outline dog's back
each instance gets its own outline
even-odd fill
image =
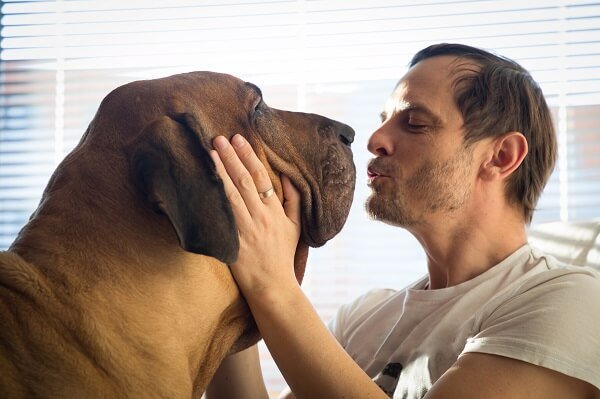
[[[65,371],[69,370],[64,357],[68,345],[57,331],[61,326],[62,320],[54,319],[49,313],[53,308],[56,312],[60,307],[43,278],[37,270],[16,254],[9,252],[0,252],[0,323],[2,327],[0,331],[0,397],[12,398],[21,397],[54,396],[52,388],[61,385],[64,390]],[[38,391],[38,385],[43,379],[44,391]]]

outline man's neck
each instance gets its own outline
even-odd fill
[[[439,289],[457,285],[473,278],[483,273],[499,263],[527,242],[525,222],[517,215],[504,213],[500,215],[484,215],[454,223],[445,221],[436,225],[429,224],[427,228],[412,232],[424,248],[428,259],[429,289]]]

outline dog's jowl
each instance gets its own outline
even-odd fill
[[[258,87],[228,75],[206,72],[193,72],[160,79],[134,82],[118,88],[106,96],[77,147],[58,166],[47,186],[39,206],[7,252],[0,252],[0,397],[90,398],[148,397],[187,398],[200,395],[223,358],[256,342],[259,337],[248,309],[240,295],[226,264],[236,259],[239,245],[235,219],[209,154],[214,136],[240,133],[247,138],[268,170],[277,194],[281,198],[280,173],[286,174],[302,194],[302,234],[295,258],[296,278],[302,279],[309,246],[321,246],[339,232],[345,222],[352,201],[355,173],[350,147],[354,134],[351,127],[318,115],[277,110],[267,106]]]

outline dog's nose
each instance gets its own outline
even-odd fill
[[[338,135],[342,142],[346,145],[349,145],[354,142],[355,132],[350,126],[346,125],[342,125],[339,131]]]
[[[327,135],[336,135],[344,145],[350,146],[350,144],[354,141],[355,133],[353,129],[349,126],[340,122],[332,120],[327,119],[319,125],[318,130],[320,134]]]

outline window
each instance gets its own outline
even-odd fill
[[[560,146],[560,160],[540,202],[534,222],[583,219],[600,216],[600,86],[600,4],[588,1],[469,1],[429,0],[425,2],[398,1],[302,0],[279,1],[239,0],[212,1],[204,0],[115,0],[1,1],[0,90],[0,249],[8,247],[39,201],[40,195],[53,169],[78,141],[103,97],[115,87],[129,81],[193,70],[211,70],[230,73],[261,86],[267,103],[278,108],[315,112],[346,122],[355,128],[357,137],[354,147],[358,178],[354,205],[344,231],[324,247],[311,252],[304,288],[324,319],[330,318],[338,306],[373,287],[402,287],[425,273],[424,256],[416,241],[404,231],[369,221],[362,208],[368,192],[366,187],[367,139],[379,122],[378,116],[387,97],[415,51],[435,42],[459,42],[489,49],[516,60],[530,70],[543,89],[556,117]],[[275,392],[284,385],[273,363],[266,361],[263,367],[268,387]]]

